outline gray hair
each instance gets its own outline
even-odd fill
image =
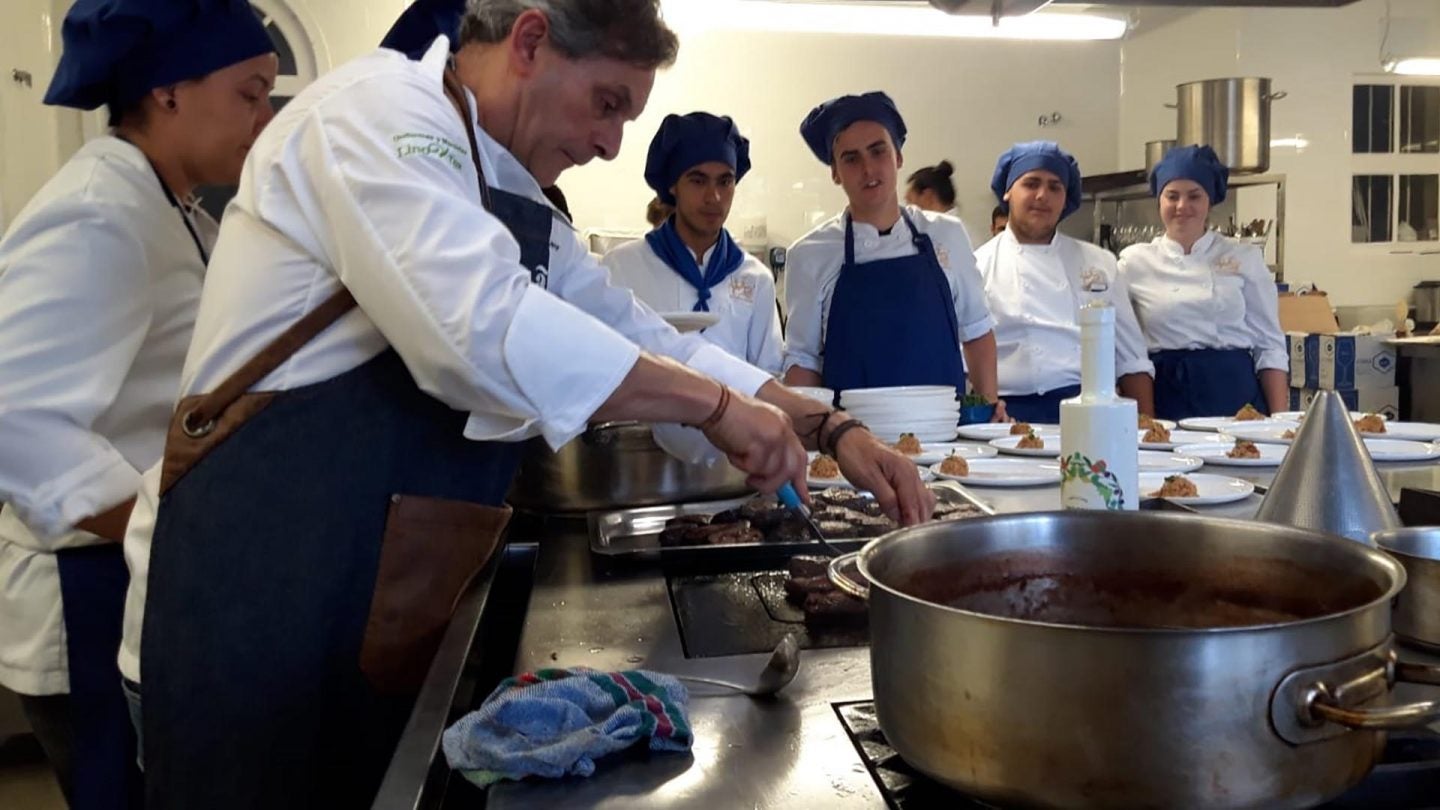
[[[567,58],[606,57],[647,69],[666,67],[674,62],[678,52],[678,39],[661,17],[658,0],[469,0],[460,35],[460,43],[498,43],[507,38],[520,14],[533,9],[543,12],[550,23],[550,43]]]

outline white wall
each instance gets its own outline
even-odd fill
[[[1385,0],[1365,0],[1340,9],[1212,9],[1152,19],[1153,11],[1139,14],[1139,28],[1122,46],[1123,65],[1118,134],[1119,160],[1127,169],[1141,166],[1144,141],[1175,136],[1175,113],[1161,106],[1174,100],[1176,83],[1229,76],[1264,76],[1290,95],[1272,105],[1272,138],[1304,138],[1308,147],[1273,149],[1271,171],[1287,175],[1286,279],[1293,282],[1314,281],[1340,305],[1386,304],[1404,297],[1417,280],[1440,277],[1440,255],[1422,255],[1418,251],[1440,249],[1437,243],[1381,246],[1350,244],[1350,186],[1352,173],[1369,172],[1377,158],[1351,155],[1351,87],[1360,76],[1377,79]],[[1440,4],[1431,0],[1392,0],[1392,47],[1428,49],[1431,56],[1440,56]],[[1406,157],[1407,171],[1440,173],[1440,155]]]
[[[627,128],[619,158],[569,171],[559,179],[580,227],[644,227],[644,208],[652,195],[642,177],[647,146],[665,113],[701,110],[733,116],[751,143],[753,168],[738,189],[731,224],[750,215],[766,217],[770,244],[786,244],[843,207],[845,199],[828,172],[807,149],[797,131],[801,120],[815,104],[840,94],[882,89],[895,99],[910,129],[900,181],[912,170],[947,158],[953,162],[962,215],[978,243],[987,232],[994,200],[987,186],[998,154],[1016,140],[1056,139],[1076,154],[1086,172],[1112,171],[1116,152],[1115,123],[1118,116],[1119,43],[1029,43],[902,37],[719,32],[684,32],[677,65],[659,75],[646,112]],[[1038,116],[1059,111],[1064,119],[1058,126],[1038,127]]]

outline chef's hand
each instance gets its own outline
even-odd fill
[[[729,402],[720,418],[704,431],[707,438],[726,455],[732,465],[747,474],[747,484],[766,494],[773,494],[787,481],[792,482],[802,499],[808,502],[806,483],[807,454],[795,433],[790,418],[778,408],[731,390]]]
[[[917,465],[911,460],[880,441],[867,430],[858,428],[848,430],[840,437],[837,449],[838,461],[845,478],[858,488],[872,492],[884,514],[906,526],[918,524],[930,519],[934,511],[936,500],[935,495],[921,482]],[[834,428],[827,425],[827,434]],[[837,420],[832,420],[831,425],[838,425]]]
[[[1009,417],[1006,408],[1005,402],[1002,398],[995,401],[995,410],[992,419],[992,423],[1007,423],[1015,421]]]

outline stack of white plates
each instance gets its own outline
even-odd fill
[[[798,386],[790,386],[791,390],[799,394],[821,402],[826,405],[832,405],[834,398],[834,390],[822,387]]]
[[[855,417],[866,423],[877,437],[888,442],[896,441],[902,433],[914,433],[921,442],[944,442],[954,439],[959,418],[959,405],[956,388],[948,386],[904,386],[885,388],[852,389],[841,392],[840,406]]]

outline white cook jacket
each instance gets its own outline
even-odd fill
[[[831,300],[844,260],[845,213],[839,214],[818,226],[791,246],[787,253],[785,289],[786,325],[785,370],[795,366],[823,373],[823,353]],[[946,214],[924,211],[911,204],[903,206],[917,230],[930,236],[951,291],[961,344],[984,336],[993,326],[968,235],[961,221]],[[910,231],[902,218],[883,236],[873,225],[857,222],[853,226],[855,261],[859,264],[917,254]]]
[[[633,366],[642,348],[675,358],[750,395],[772,378],[695,335],[680,335],[627,290],[614,286],[558,211],[552,221],[548,290],[534,284],[505,225],[483,208],[463,122],[441,88],[449,44],[440,37],[419,62],[381,48],[324,75],[294,98],[266,128],[251,151],[215,250],[181,383],[181,396],[211,390],[288,326],[344,285],[360,304],[254,387],[258,390],[286,390],[331,378],[372,358],[388,345],[397,350],[419,387],[451,407],[472,413],[464,433],[472,439],[519,440],[539,435],[556,448],[577,435]],[[158,480],[149,475],[125,540],[132,567],[120,664],[123,674],[137,681],[145,582],[139,558],[148,556],[154,517],[141,506],[153,497]],[[548,205],[537,183],[518,161],[476,124],[480,164],[490,185]]]
[[[1174,349],[1243,349],[1252,352],[1257,372],[1266,369],[1289,370],[1288,347],[1278,319],[1278,292],[1259,248],[1230,239],[1211,231],[1200,238],[1187,256],[1179,244],[1162,235],[1150,242],[1130,246],[1121,253],[1119,265],[1150,351]]]
[[[1008,227],[976,250],[976,256],[995,326],[999,391],[1002,397],[1041,394],[1081,383],[1081,344],[1078,320],[1080,306],[1088,300],[1087,280],[1104,276],[1105,297],[1115,309],[1116,375],[1155,373],[1113,254],[1094,245],[1057,233],[1048,245],[1021,244]]]
[[[205,267],[200,252],[143,153],[123,140],[106,136],[89,141],[47,182],[17,217],[0,246],[0,500],[6,504],[0,515],[0,682],[17,692],[33,695],[65,693],[69,688],[62,606],[55,550],[103,542],[72,525],[137,494],[143,470],[159,461],[200,294]],[[206,250],[215,242],[216,224],[200,209],[188,212]]]
[[[740,266],[720,283],[710,288],[709,310],[720,317],[720,322],[702,331],[701,336],[733,355],[773,374],[779,374],[783,353],[783,346],[773,274],[756,257],[746,254]],[[611,283],[630,289],[639,300],[658,312],[690,312],[699,298],[696,289],[663,261],[643,238],[618,246],[605,255],[601,263],[609,270]],[[714,247],[702,254],[699,264],[703,269]]]

